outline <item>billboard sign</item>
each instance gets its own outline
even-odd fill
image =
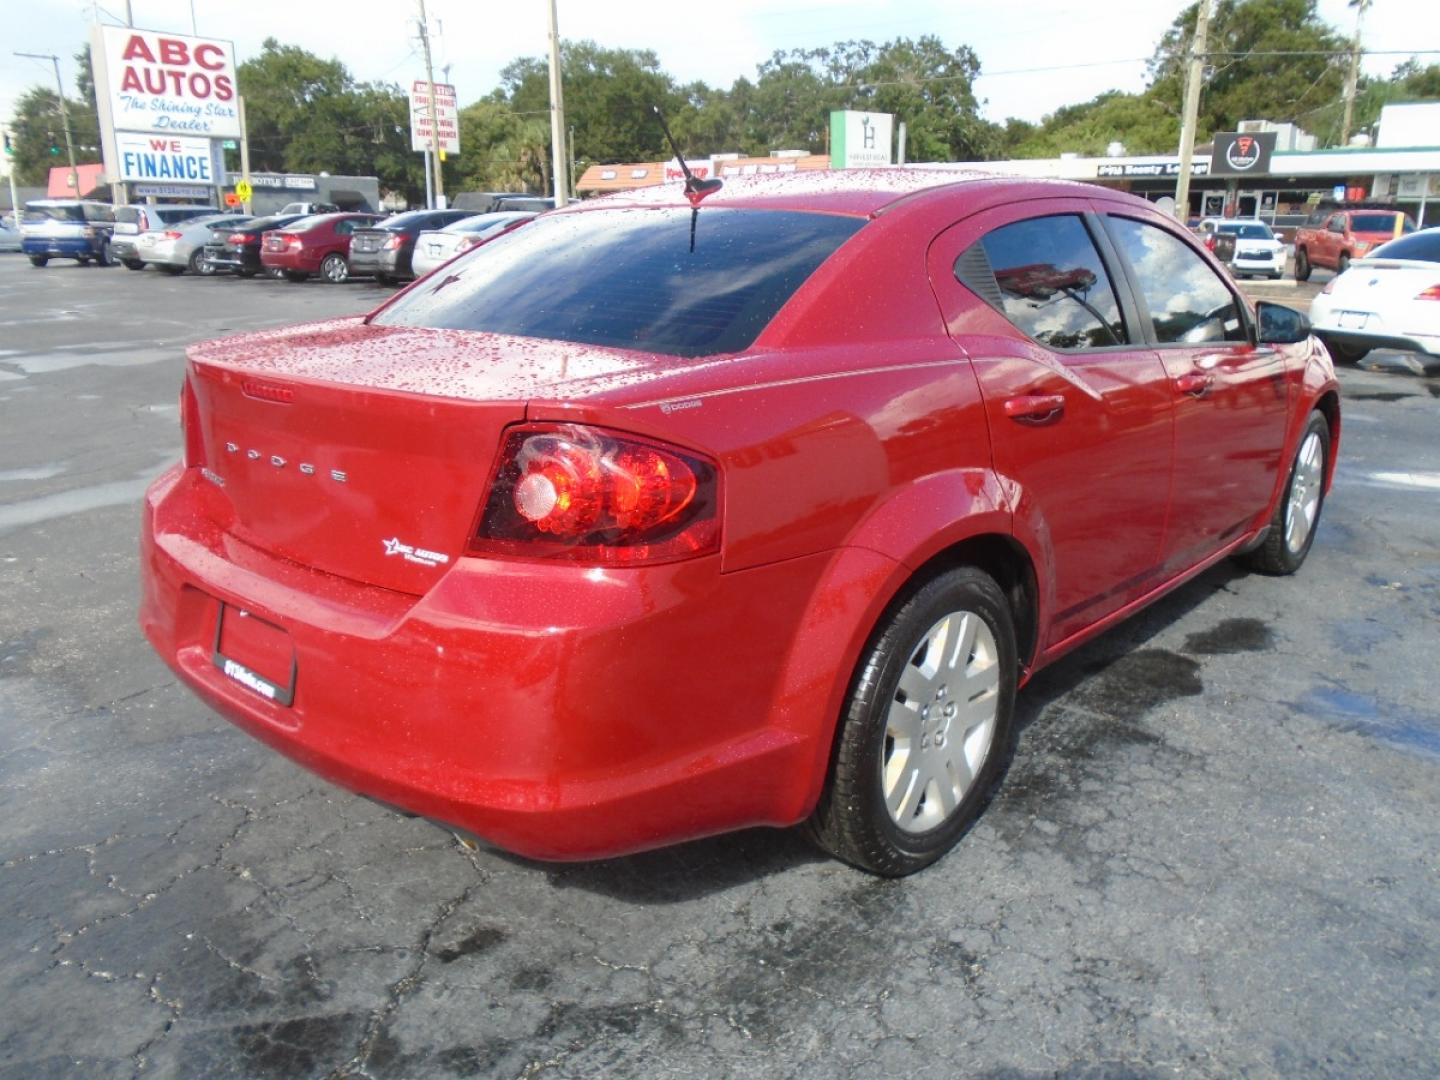
[[[121,132],[116,134],[118,170],[114,176],[125,182],[150,182],[215,186],[217,181],[210,139]]]
[[[430,99],[430,83],[424,80],[414,80],[409,97],[412,151],[429,151],[432,147],[432,122],[438,123],[439,149],[448,154],[458,154],[460,150],[458,123],[458,108],[456,90],[452,84],[434,83],[436,101],[433,110]]]
[[[92,32],[92,54],[101,124],[110,131],[145,132],[177,136],[235,138],[241,137],[233,44],[229,41],[160,33],[130,28],[96,25]]]
[[[1276,145],[1277,132],[1247,133],[1225,132],[1214,134],[1209,176],[1255,176],[1268,174],[1270,170],[1270,161]]]
[[[889,165],[893,163],[892,114],[849,111],[832,111],[831,116],[831,168],[859,168]]]

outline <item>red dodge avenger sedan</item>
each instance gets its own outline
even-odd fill
[[[185,457],[149,490],[144,510],[142,627],[157,651],[208,704],[257,737],[333,782],[537,859],[609,856],[747,826],[805,823],[827,851],[878,874],[905,875],[942,856],[979,812],[1007,754],[1017,689],[1040,668],[1220,560],[1236,555],[1261,573],[1290,574],[1305,560],[1334,467],[1341,418],[1333,364],[1297,312],[1248,300],[1186,230],[1139,199],[1089,186],[930,171],[888,170],[749,179],[710,193],[663,187],[552,212],[457,259],[371,314],[203,343],[190,348],[182,397]]]

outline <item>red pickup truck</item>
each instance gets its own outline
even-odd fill
[[[1399,235],[1415,231],[1415,224],[1409,216],[1393,208],[1317,208],[1295,234],[1294,274],[1297,280],[1306,281],[1315,267],[1344,272],[1352,258],[1362,257],[1381,244]]]

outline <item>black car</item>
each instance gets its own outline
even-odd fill
[[[260,257],[262,236],[264,232],[285,227],[306,215],[276,215],[251,220],[231,226],[218,226],[211,231],[210,237],[204,248],[203,263],[212,272],[226,272],[249,278],[265,272]]]
[[[474,215],[477,211],[462,209],[413,211],[397,214],[367,229],[357,229],[352,236],[349,258],[350,275],[373,275],[377,282],[384,284],[413,278],[412,258],[415,241],[421,232],[441,229],[454,222]]]

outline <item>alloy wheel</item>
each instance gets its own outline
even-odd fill
[[[1306,436],[1297,455],[1288,495],[1285,516],[1285,543],[1290,552],[1297,553],[1303,548],[1314,526],[1319,510],[1324,467],[1324,453],[1320,436],[1312,430]]]

